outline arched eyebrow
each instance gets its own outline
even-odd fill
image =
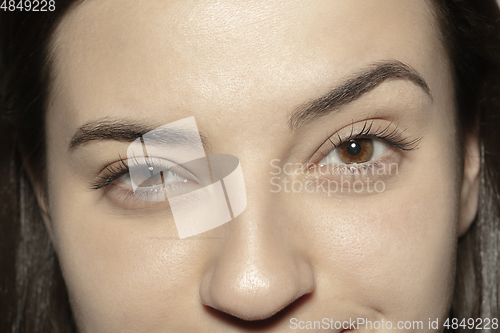
[[[116,119],[104,118],[89,122],[79,127],[71,139],[68,147],[70,151],[85,143],[93,141],[111,140],[123,142],[132,142],[138,138],[154,130],[158,129],[161,125],[150,125],[127,119]],[[193,146],[198,147],[199,142],[198,135],[201,139],[204,149],[208,149],[209,143],[207,137],[201,133],[195,131],[172,128],[161,129],[161,133],[155,133],[155,135],[150,137],[150,140],[156,141],[161,144]]]
[[[292,132],[305,123],[317,118],[338,110],[345,105],[350,103],[372,90],[383,82],[388,79],[405,79],[411,81],[421,88],[432,100],[432,96],[428,85],[421,75],[414,69],[408,65],[396,60],[380,62],[370,66],[359,74],[353,77],[348,79],[341,84],[331,90],[326,94],[308,103],[297,108],[292,114],[289,119],[289,126]]]

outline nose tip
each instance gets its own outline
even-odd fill
[[[244,320],[262,320],[272,316],[304,295],[310,293],[314,290],[314,279],[312,271],[306,261],[295,258],[287,258],[290,260],[282,260],[276,261],[277,257],[270,256],[261,261],[249,260],[242,263],[238,263],[231,260],[223,260],[212,266],[202,278],[200,288],[200,295],[202,303],[215,309]]]

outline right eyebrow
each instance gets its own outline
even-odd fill
[[[343,106],[357,99],[372,90],[386,80],[393,78],[398,79],[405,79],[414,83],[424,91],[432,100],[432,96],[428,85],[422,76],[414,69],[408,65],[396,60],[390,60],[377,63],[367,68],[358,75],[348,79],[338,86],[329,91],[328,93],[300,107],[293,112],[288,121],[290,129],[293,131],[305,123],[317,118],[338,110]]]
[[[123,142],[132,142],[138,138],[148,135],[148,139],[164,144],[177,145],[189,145],[198,147],[199,141],[199,137],[205,149],[208,149],[209,143],[207,137],[200,133],[195,131],[178,128],[166,128],[158,129],[162,126],[154,126],[126,119],[116,119],[105,118],[93,121],[85,124],[78,128],[70,141],[68,149],[71,151],[84,144],[92,141],[113,140]],[[153,130],[157,131],[147,134]]]

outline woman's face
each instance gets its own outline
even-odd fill
[[[228,332],[256,326],[263,331],[287,331],[320,321],[322,325],[360,319],[391,324],[396,331],[398,322],[422,321],[424,327],[410,327],[430,332],[429,322],[446,318],[452,293],[455,249],[460,211],[461,176],[454,122],[454,107],[451,78],[430,5],[424,1],[216,1],[107,1],[86,1],[75,6],[62,20],[54,37],[52,98],[46,120],[48,141],[49,227],[81,332]],[[134,195],[124,164],[136,163],[126,154],[129,146],[141,133],[192,116],[206,143],[206,154],[230,154],[239,158],[246,188],[247,208],[230,222],[195,236],[179,239],[169,201],[144,201]],[[181,176],[170,175],[174,186],[196,186],[195,175],[184,183]],[[176,154],[169,149],[155,160],[176,163]],[[348,328],[361,332],[370,329],[364,325],[339,328],[335,332]],[[210,213],[201,202],[199,216]]]

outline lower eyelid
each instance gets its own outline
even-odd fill
[[[354,165],[352,164],[342,164],[322,166],[316,163],[311,165],[306,174],[306,179],[311,180],[320,178],[331,181],[341,182],[344,180],[354,182],[358,180],[365,181],[368,179],[373,181],[386,180],[399,174],[399,168],[402,157],[400,153],[393,148],[388,148],[380,157],[373,161]]]
[[[177,196],[193,192],[203,186],[193,181],[189,181],[186,183],[171,183],[164,185],[168,187],[167,191],[161,186],[153,186],[150,188],[141,190],[134,192],[131,185],[128,185],[115,180],[110,185],[105,188],[105,196],[116,206],[130,210],[138,210],[156,207],[162,207],[162,209],[169,205],[169,201],[167,197],[167,192],[170,197],[177,197]],[[195,199],[196,195],[188,198]]]
[[[160,205],[168,205],[168,200],[160,201],[152,201],[142,200],[136,196],[134,192],[131,187],[127,186],[123,186],[113,183],[105,189],[105,194],[106,198],[112,202],[114,206],[118,206],[120,209],[130,210],[145,209],[154,207]]]
[[[134,194],[131,187],[128,189],[124,186],[122,186],[115,184],[116,181],[112,183],[106,188],[105,189],[105,194],[108,198],[111,197],[114,199],[119,199],[123,202],[127,201],[131,196],[135,199]]]

